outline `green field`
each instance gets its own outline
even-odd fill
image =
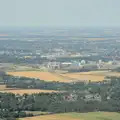
[[[120,113],[118,113],[110,112],[112,113],[108,112],[92,112],[88,113],[71,113],[57,114],[49,115],[37,116],[33,117],[18,119],[21,120],[120,120]]]

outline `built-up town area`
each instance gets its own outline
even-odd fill
[[[120,43],[120,34],[117,30],[105,29],[104,30],[98,29],[92,29],[92,31],[89,31],[89,29],[59,29],[55,28],[57,29],[48,30],[44,29],[36,31],[27,30],[27,29],[21,32],[20,30],[14,32],[14,30],[10,32],[8,31],[1,33],[0,38],[0,67],[9,67],[10,64],[22,64],[26,66],[30,66],[34,68],[45,68],[49,70],[62,70],[74,72],[84,71],[88,71],[101,69],[102,70],[106,69],[109,70],[114,69],[120,65],[119,59],[120,51],[119,47]]]

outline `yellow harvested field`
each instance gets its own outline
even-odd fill
[[[116,72],[106,71],[89,71],[91,72],[87,72],[75,73],[70,73],[62,74],[62,76],[70,78],[76,80],[74,79],[79,80],[91,80],[93,82],[99,81],[103,81],[104,80],[106,76],[113,76],[120,77],[120,73]]]
[[[96,71],[90,72],[75,73],[71,73],[59,74],[47,72],[33,71],[24,71],[20,72],[8,72],[7,74],[15,76],[24,77],[34,78],[38,78],[42,80],[49,81],[54,81],[65,82],[69,82],[85,80],[97,81],[101,81],[104,80],[105,76],[106,75],[99,74],[101,75],[97,74],[100,72],[94,72]]]
[[[62,74],[63,77],[66,77],[76,80],[74,79],[79,80],[88,80],[86,81],[90,80],[94,82],[95,81],[103,81],[106,75],[106,74],[110,73],[107,71],[92,71],[88,72],[81,72],[77,73],[79,72],[75,73],[70,73]]]
[[[41,93],[52,93],[55,92],[53,93],[58,92],[60,91],[48,90],[34,89],[21,89],[17,88],[19,89],[15,88],[6,88],[6,85],[0,85],[0,92],[5,93],[10,93],[23,95],[24,94],[28,94]]]
[[[24,118],[18,119],[21,120],[118,120],[120,119],[120,115],[119,113],[111,112],[93,112],[93,113],[91,112],[89,113],[67,113],[61,114],[47,115],[39,116]]]
[[[84,120],[79,118],[78,119],[76,118],[74,118],[70,116],[58,114],[54,115],[47,115],[39,116],[31,117],[20,119],[21,120]]]
[[[105,75],[108,76],[113,76],[120,77],[120,73],[118,72],[109,72]]]
[[[85,81],[89,81],[89,80],[93,82],[99,81],[103,81],[104,80],[106,76],[115,76],[120,77],[120,73],[116,72],[106,71],[93,71],[87,72],[67,73],[59,73],[61,74],[57,73],[44,72],[36,71],[20,71],[18,72],[7,72],[7,74],[15,76],[26,77],[33,78],[37,78],[41,80],[50,81],[68,82],[82,81],[87,80]]]
[[[0,85],[0,90],[5,90],[6,89],[6,85]]]
[[[69,81],[53,73],[47,72],[33,71],[24,71],[20,72],[8,72],[7,74],[15,76],[24,77],[35,78],[39,78],[41,80],[50,81],[54,81],[65,82],[69,82]]]
[[[92,74],[88,74],[84,73],[86,74],[82,73],[68,73],[63,75],[64,77],[68,77],[75,80],[76,78],[76,81],[82,80],[86,80],[86,81],[90,80],[94,82],[95,81],[103,81],[105,77],[104,75],[98,75]]]
[[[33,89],[9,89],[11,90],[7,89],[9,90],[0,90],[0,92],[7,93],[20,94],[20,95],[27,94],[41,93],[46,93],[59,92],[57,91],[51,90],[47,90]]]
[[[109,73],[109,71],[105,70],[107,71],[92,71],[86,72],[82,72],[79,74],[88,75],[106,75],[104,74]]]
[[[7,88],[6,85],[0,85],[0,91],[11,90],[15,89],[13,88]]]

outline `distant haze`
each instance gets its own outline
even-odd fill
[[[100,26],[120,26],[120,0],[0,0],[0,27],[9,26],[14,26],[12,27],[19,26],[28,26],[32,27],[39,26],[76,26],[80,27],[93,26],[93,27]]]

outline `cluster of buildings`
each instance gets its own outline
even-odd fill
[[[101,69],[106,70],[104,69],[109,70],[114,69],[120,66],[120,62],[118,61],[113,61],[103,62],[102,60],[96,61],[98,62],[92,61],[87,61],[87,62],[84,60],[80,60],[82,61],[77,62],[79,61],[64,62],[61,62],[51,61],[47,63],[46,62],[46,67],[49,69],[56,69],[71,70],[77,70],[82,71],[97,70],[103,70]]]
[[[97,93],[93,94],[92,94],[88,92],[87,95],[85,92],[84,95],[80,95],[78,94],[80,93],[71,93],[64,96],[63,95],[64,100],[70,102],[77,101],[78,99],[78,95],[79,95],[79,98],[82,99],[87,102],[92,101],[96,101],[101,102],[102,100],[102,99],[101,95]]]

